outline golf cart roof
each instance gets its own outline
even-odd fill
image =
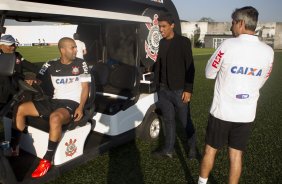
[[[34,20],[38,21],[42,20],[46,21],[63,22],[68,22],[77,23],[88,22],[94,18],[104,20],[116,20],[134,22],[138,22],[149,23],[153,20],[149,17],[145,16],[122,13],[107,11],[90,9],[73,7],[64,6],[58,5],[54,5],[38,3],[22,1],[10,0],[1,0],[0,5],[0,13],[8,18],[14,19],[20,21],[30,21]]]

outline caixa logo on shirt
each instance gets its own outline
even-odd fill
[[[261,76],[262,74],[262,69],[260,69],[248,67],[233,66],[231,69],[231,73],[236,74],[246,75],[255,76]]]
[[[79,77],[62,77],[64,78],[59,78],[55,80],[56,84],[68,84],[79,81]]]

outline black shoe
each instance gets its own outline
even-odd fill
[[[173,153],[169,153],[162,151],[154,151],[153,153],[152,151],[152,156],[156,158],[167,158],[172,159],[173,157]]]

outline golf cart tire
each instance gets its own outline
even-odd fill
[[[144,119],[142,124],[140,128],[140,134],[139,138],[146,141],[154,141],[158,139],[160,134],[161,128],[161,120],[157,113],[153,112],[149,112],[151,113],[146,117]]]

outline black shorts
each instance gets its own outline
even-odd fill
[[[206,136],[205,140],[207,144],[216,149],[220,149],[221,148],[227,144],[230,147],[239,150],[244,151],[247,145],[248,140],[251,133],[251,131],[252,123],[241,123],[225,121],[219,119],[214,117],[215,116],[210,115],[209,117],[208,124],[206,132]]]
[[[76,109],[79,105],[77,102],[71,100],[61,99],[48,99],[50,100],[34,101],[33,102],[38,112],[40,117],[49,117],[51,113],[57,109],[62,108],[64,108],[68,110],[70,114],[71,118],[73,118],[74,113]]]

